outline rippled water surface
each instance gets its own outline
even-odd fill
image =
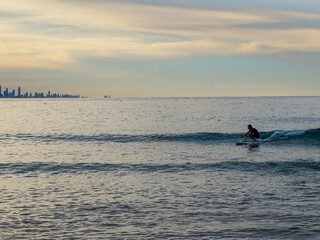
[[[272,97],[266,98],[183,98],[145,99],[85,99],[63,100],[0,100],[0,192],[0,239],[320,239],[320,111],[319,107],[320,97]],[[258,144],[237,146],[249,122],[261,132],[262,142]]]

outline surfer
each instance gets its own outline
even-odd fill
[[[260,138],[260,135],[257,129],[253,128],[251,124],[250,124],[247,126],[249,131],[246,133],[244,137],[247,139],[247,137],[249,137],[253,139],[255,141]]]

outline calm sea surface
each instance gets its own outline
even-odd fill
[[[184,98],[142,99],[6,100],[0,100],[0,239],[189,239],[320,239],[320,97],[267,97],[263,98]],[[260,131],[264,142],[257,146],[237,146],[249,123]]]

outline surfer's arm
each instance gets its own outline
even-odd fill
[[[250,132],[250,129],[244,136],[244,138],[247,138]]]

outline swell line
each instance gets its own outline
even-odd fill
[[[198,133],[185,133],[177,134],[173,133],[169,134],[144,134],[140,135],[120,134],[111,134],[89,135],[56,134],[41,135],[29,134],[4,134],[0,135],[0,141],[6,141],[11,140],[42,142],[48,143],[51,142],[60,142],[64,141],[71,142],[116,142],[120,143],[145,142],[182,142],[205,143],[233,143],[243,137],[243,133],[220,133],[200,132]],[[293,141],[296,143],[320,144],[320,129],[312,129],[308,130],[276,130],[268,132],[261,132],[261,138],[263,142],[268,143],[277,142],[287,140],[288,143]]]
[[[24,134],[20,134],[12,135],[8,134],[4,135],[0,135],[0,140],[19,140],[49,142],[65,141],[84,142],[118,142],[122,143],[139,142],[160,142],[164,141],[187,142],[193,142],[220,141],[234,139],[238,138],[242,135],[238,134],[220,133],[185,133],[183,134],[149,134],[141,135],[119,134],[113,134],[87,135],[81,135],[59,134],[44,135]]]
[[[233,161],[227,161],[211,163],[193,163],[171,164],[129,164],[121,163],[117,164],[95,163],[43,163],[39,162],[27,163],[0,163],[0,173],[5,174],[23,174],[42,173],[57,174],[70,173],[79,174],[89,172],[126,172],[131,173],[135,172],[144,173],[152,173],[156,172],[161,173],[174,173],[194,171],[211,171],[224,170],[243,171],[256,173],[259,172],[268,172],[286,174],[299,172],[320,171],[320,162],[312,160],[280,161],[259,162],[241,161],[231,160]]]

